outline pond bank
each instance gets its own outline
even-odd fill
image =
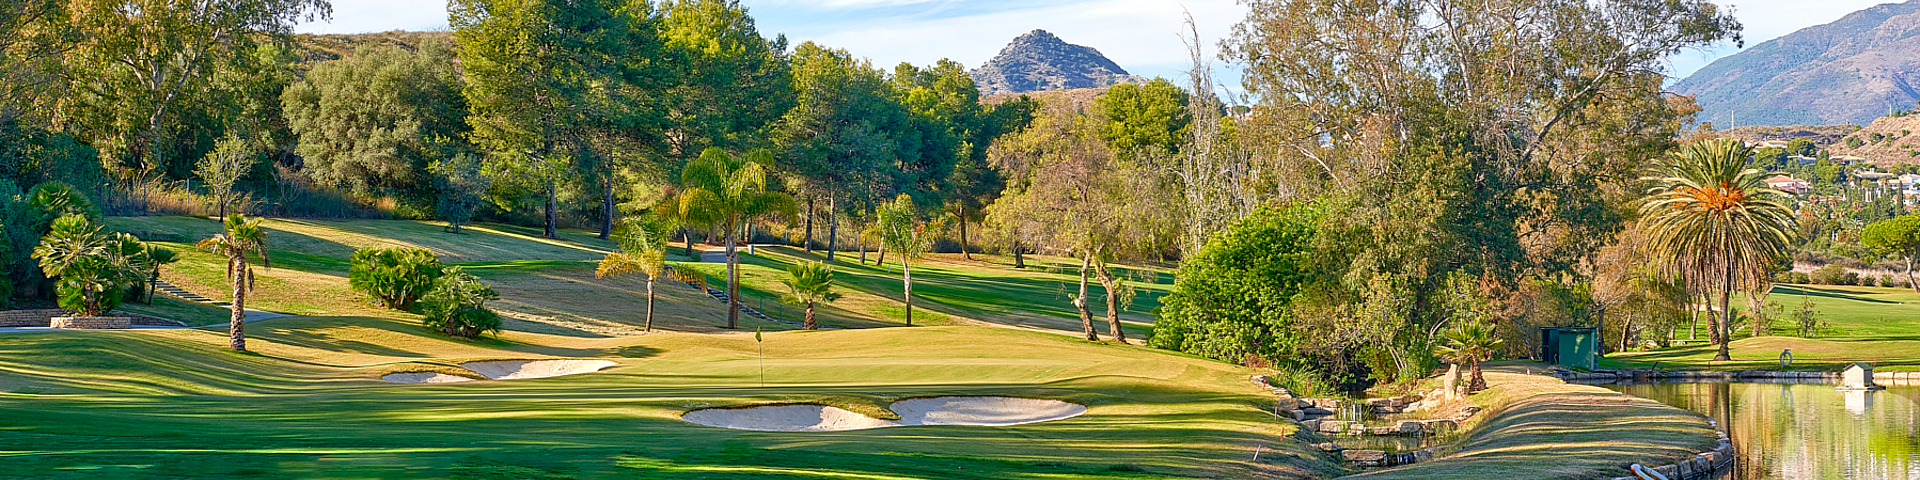
[[[1702,452],[1712,452],[1724,445],[1716,428],[1704,416],[1657,402],[1593,386],[1570,384],[1549,376],[1525,373],[1541,371],[1537,364],[1489,365],[1485,377],[1492,388],[1470,399],[1485,410],[1455,446],[1453,453],[1419,463],[1367,472],[1342,478],[1374,480],[1385,479],[1479,479],[1520,474],[1531,480],[1613,478],[1630,474],[1622,467],[1633,462],[1654,466],[1696,461]]]

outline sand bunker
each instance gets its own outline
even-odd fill
[[[406,372],[402,373],[393,373],[382,376],[381,379],[389,382],[413,384],[430,384],[451,383],[473,381],[474,379],[466,377],[435,372]]]
[[[1067,419],[1084,414],[1087,407],[1063,401],[1009,397],[975,396],[950,396],[903,400],[892,404],[889,408],[901,416],[899,421],[880,420],[839,408],[815,405],[791,405],[728,409],[705,409],[688,412],[681,417],[688,422],[708,426],[741,430],[782,432],[843,431],[900,426],[933,425],[1008,426]]]
[[[596,372],[605,368],[616,365],[616,362],[604,360],[512,360],[508,361],[464,362],[461,366],[494,380],[543,378]]]

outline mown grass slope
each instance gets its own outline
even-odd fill
[[[1246,383],[1247,369],[1131,346],[1091,343],[1060,335],[983,327],[938,327],[769,333],[761,343],[750,334],[662,334],[607,339],[511,332],[498,339],[464,341],[441,338],[408,321],[374,317],[279,318],[249,326],[257,356],[223,352],[224,329],[129,332],[55,332],[0,336],[0,476],[47,478],[736,478],[1009,478],[1312,477],[1339,472],[1328,457],[1302,449],[1292,424],[1272,420],[1261,392]],[[877,414],[897,398],[952,394],[998,394],[1062,399],[1089,405],[1089,414],[1070,420],[1014,427],[911,427],[835,433],[759,433],[706,428],[679,421],[678,415],[695,408],[783,403],[826,403]],[[620,364],[599,373],[556,378],[427,386],[380,383],[377,375],[484,358],[607,358]],[[760,347],[764,347],[765,388],[760,384]],[[1257,464],[1250,456],[1256,445],[1266,450]]]
[[[1815,371],[1835,371],[1852,362],[1872,362],[1878,370],[1920,371],[1920,293],[1901,288],[1815,285],[1778,285],[1768,299],[1789,311],[1798,308],[1804,300],[1812,300],[1820,326],[1813,338],[1799,338],[1791,319],[1776,319],[1772,335],[1751,338],[1748,328],[1735,333],[1735,341],[1730,344],[1731,362],[1712,362],[1717,347],[1709,345],[1694,345],[1650,351],[1613,354],[1602,360],[1602,367],[1621,368],[1698,368],[1724,370],[1780,369],[1779,359],[1783,350],[1791,349],[1794,360],[1792,370]],[[1705,339],[1707,322],[1702,320],[1700,336]],[[1734,303],[1738,307],[1748,304],[1744,298],[1737,298]],[[1678,335],[1685,336],[1687,330],[1684,325]]]

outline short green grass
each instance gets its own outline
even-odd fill
[[[1628,475],[1623,466],[1631,462],[1657,466],[1710,449],[1714,444],[1713,432],[1704,417],[1678,408],[1592,386],[1567,384],[1555,378],[1521,373],[1527,370],[1538,372],[1543,365],[1521,362],[1492,363],[1485,375],[1492,388],[1469,398],[1485,410],[1457,445],[1457,452],[1428,462],[1369,472],[1344,478],[1375,480],[1519,478],[1544,480],[1607,478]]]
[[[373,317],[282,318],[249,326],[253,356],[225,352],[223,329],[130,332],[63,332],[0,337],[0,477],[91,478],[832,478],[880,479],[1005,478],[1317,477],[1342,472],[1333,460],[1292,439],[1296,426],[1271,419],[1261,392],[1246,383],[1247,369],[1138,347],[1086,342],[1061,335],[984,327],[930,327],[770,333],[759,343],[750,334],[660,334],[636,337],[590,338],[510,332],[497,340],[459,341],[435,336],[406,321]],[[779,403],[824,403],[877,412],[897,398],[950,394],[998,394],[1062,399],[1089,405],[1089,414],[1075,419],[1014,427],[910,427],[834,433],[757,433],[699,427],[677,419],[689,409]],[[487,358],[555,357],[608,358],[621,364],[599,373],[557,378],[427,386],[380,383],[377,374]],[[759,382],[763,345],[766,387]]]
[[[1729,349],[1733,361],[1712,362],[1717,347],[1701,344],[1650,351],[1612,354],[1602,360],[1602,366],[1612,368],[1668,368],[1734,370],[1764,369],[1777,370],[1782,351],[1792,349],[1794,361],[1791,370],[1814,371],[1834,371],[1851,362],[1872,362],[1879,370],[1920,371],[1920,294],[1909,289],[1872,287],[1812,285],[1779,285],[1768,298],[1791,312],[1809,298],[1814,302],[1820,326],[1814,338],[1798,338],[1790,319],[1777,319],[1770,336],[1753,337],[1747,329],[1737,332]],[[1700,336],[1705,339],[1706,322],[1702,320]],[[1744,298],[1735,300],[1736,307],[1746,305]],[[1687,330],[1683,325],[1678,334],[1684,338]]]

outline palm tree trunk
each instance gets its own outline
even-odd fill
[[[817,325],[815,319],[815,311],[813,302],[808,302],[807,301],[803,327],[804,330],[817,330]]]
[[[1471,363],[1470,368],[1470,381],[1467,390],[1468,394],[1476,393],[1487,389],[1488,387],[1484,379],[1481,366],[1481,362],[1476,361]]]
[[[230,304],[230,348],[235,351],[246,352],[244,328],[246,287],[248,283],[247,274],[248,266],[243,252],[230,261],[232,285],[232,300]]]
[[[727,329],[736,329],[739,310],[738,288],[737,255],[735,234],[737,219],[730,218],[724,230],[728,281],[727,289],[728,297],[728,316]]]
[[[1726,282],[1723,286],[1720,298],[1721,309],[1720,324],[1716,331],[1719,335],[1719,349],[1713,361],[1726,361],[1730,360],[1729,348],[1731,331],[1732,312],[1730,308],[1731,292],[1734,288],[1732,272],[1728,272],[1726,276]]]
[[[1083,264],[1080,270],[1079,295],[1073,299],[1073,303],[1077,310],[1082,321],[1085,338],[1090,341],[1099,341],[1086,300],[1088,293],[1088,276],[1091,260],[1091,255],[1087,255],[1083,260]]]
[[[903,268],[903,287],[905,310],[905,322],[907,326],[912,326],[913,309],[912,306],[912,283],[910,267],[909,263],[903,259],[901,263]]]
[[[655,296],[655,292],[654,287],[656,279],[650,276],[647,281],[647,310],[645,322],[645,331],[650,333],[654,318]]]

